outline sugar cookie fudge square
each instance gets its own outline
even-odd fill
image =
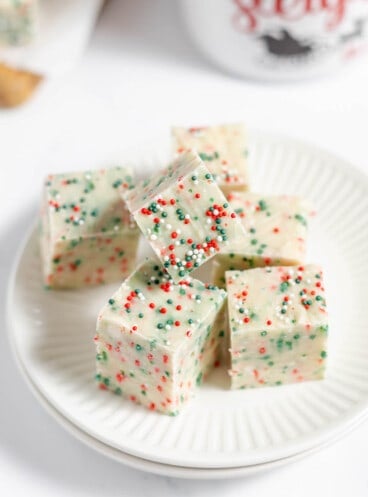
[[[37,31],[38,21],[38,0],[0,0],[0,46],[17,46],[29,43],[34,37]]]
[[[187,151],[174,161],[172,165],[149,180],[141,182],[133,189],[126,192],[125,197],[128,206],[138,225],[165,267],[175,281],[180,280],[224,248],[247,237],[244,228],[208,170],[196,154]]]
[[[119,188],[128,189],[132,187],[131,170],[117,167],[95,171],[52,175],[46,179],[41,217],[41,247],[45,284],[53,288],[73,288],[122,280],[134,269],[140,232],[129,212],[119,192]]]
[[[193,396],[194,390],[214,364],[218,357],[219,337],[223,332],[221,326],[222,308],[226,295],[225,291],[204,284],[199,281],[189,278],[175,284],[163,267],[155,261],[149,260],[140,265],[109,300],[98,317],[95,341],[97,349],[97,380],[101,388],[108,389],[148,408],[172,415],[177,414],[183,403]]]
[[[215,178],[220,188],[226,192],[230,190],[249,190],[248,159],[247,139],[245,126],[241,124],[226,125],[190,128],[178,127],[172,127],[172,137],[174,153],[181,153],[186,150],[193,150],[197,152]]]
[[[324,376],[327,345],[328,322],[324,288],[321,269],[316,264],[296,267],[283,267],[261,268],[244,271],[227,271],[226,276],[226,285],[228,293],[228,308],[229,316],[231,368],[229,372],[233,388],[252,388],[262,386],[275,385],[320,379]]]
[[[226,196],[228,200],[240,219],[247,233],[247,238],[243,241],[228,246],[215,258],[213,268],[213,281],[216,286],[224,287],[225,283],[225,272],[229,270],[243,270],[257,267],[294,265],[303,264],[306,256],[306,243],[309,221],[314,213],[308,203],[299,197],[282,195],[276,196],[266,196],[255,193],[241,192],[232,192]]]

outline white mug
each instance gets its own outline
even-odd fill
[[[183,13],[192,38],[204,54],[224,69],[241,76],[272,81],[299,79],[321,75],[343,66],[359,55],[368,58],[368,0],[181,0]]]

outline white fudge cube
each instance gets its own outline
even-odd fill
[[[140,232],[130,214],[119,192],[120,188],[127,189],[132,187],[131,170],[117,167],[95,171],[51,175],[46,178],[41,216],[41,245],[44,279],[46,285],[52,288],[74,288],[122,280],[131,272],[135,263]]]
[[[110,390],[144,406],[174,416],[186,401],[193,396],[195,387],[201,383],[204,376],[214,365],[219,355],[219,344],[223,336],[221,309],[226,295],[225,291],[204,284],[189,277],[176,285],[161,265],[155,261],[149,260],[141,265],[123,284],[103,308],[97,320],[97,333],[95,340],[97,348],[97,380],[101,388]]]
[[[248,157],[247,139],[245,127],[241,124],[186,128],[182,127],[173,127],[172,131],[173,149],[175,154],[179,154],[187,150],[193,150],[197,152],[208,168],[213,175],[220,188],[225,192],[232,190],[249,190]]]
[[[226,285],[228,293],[228,306],[230,333],[231,376],[232,388],[252,388],[321,379],[324,375],[327,352],[327,340],[328,322],[324,286],[321,269],[315,265],[307,265],[303,267],[283,267],[261,268],[244,271],[227,271],[226,276]]]
[[[215,258],[214,265],[213,281],[215,285],[223,287],[225,283],[225,272],[229,270],[243,270],[257,267],[295,265],[304,264],[306,253],[306,243],[309,220],[314,213],[308,203],[296,196],[281,195],[277,196],[266,196],[255,193],[241,192],[231,192],[227,198],[240,219],[248,236],[242,241],[229,245]]]
[[[38,19],[38,0],[0,0],[0,45],[13,46],[23,45],[29,43],[34,37],[37,31]]]
[[[135,188],[126,192],[124,197],[135,220],[164,266],[175,281],[180,280],[220,251],[237,241],[245,238],[245,230],[236,215],[210,173],[196,154],[189,152],[183,154],[170,166],[150,179],[137,184]]]

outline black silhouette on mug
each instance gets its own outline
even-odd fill
[[[354,27],[352,31],[341,35],[340,40],[341,43],[347,43],[356,39],[358,39],[362,37],[364,33],[365,29],[365,26],[368,20],[367,18],[362,18],[355,20]]]
[[[311,54],[313,51],[313,46],[299,41],[290,34],[286,29],[282,29],[279,37],[275,37],[269,34],[260,35],[260,39],[264,42],[269,53],[276,56],[282,57],[301,56],[305,56]]]

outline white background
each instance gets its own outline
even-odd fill
[[[47,172],[88,168],[123,159],[125,149],[133,148],[166,136],[170,123],[194,125],[209,123],[245,121],[253,128],[284,133],[315,143],[348,159],[368,174],[368,60],[328,79],[287,86],[249,83],[223,74],[204,60],[190,43],[181,22],[178,8],[172,0],[114,1],[108,2],[85,57],[74,71],[63,78],[47,82],[28,105],[18,110],[0,113],[0,301],[4,302],[8,272],[14,253],[36,212],[42,178]],[[107,459],[73,439],[38,405],[17,371],[6,340],[4,317],[1,311],[0,361],[0,495],[26,496],[153,496],[268,496],[309,496],[313,495],[362,497],[368,495],[367,448],[368,440],[368,423],[363,424],[353,433],[333,446],[297,463],[252,477],[229,481],[186,481],[154,476],[130,469]]]

